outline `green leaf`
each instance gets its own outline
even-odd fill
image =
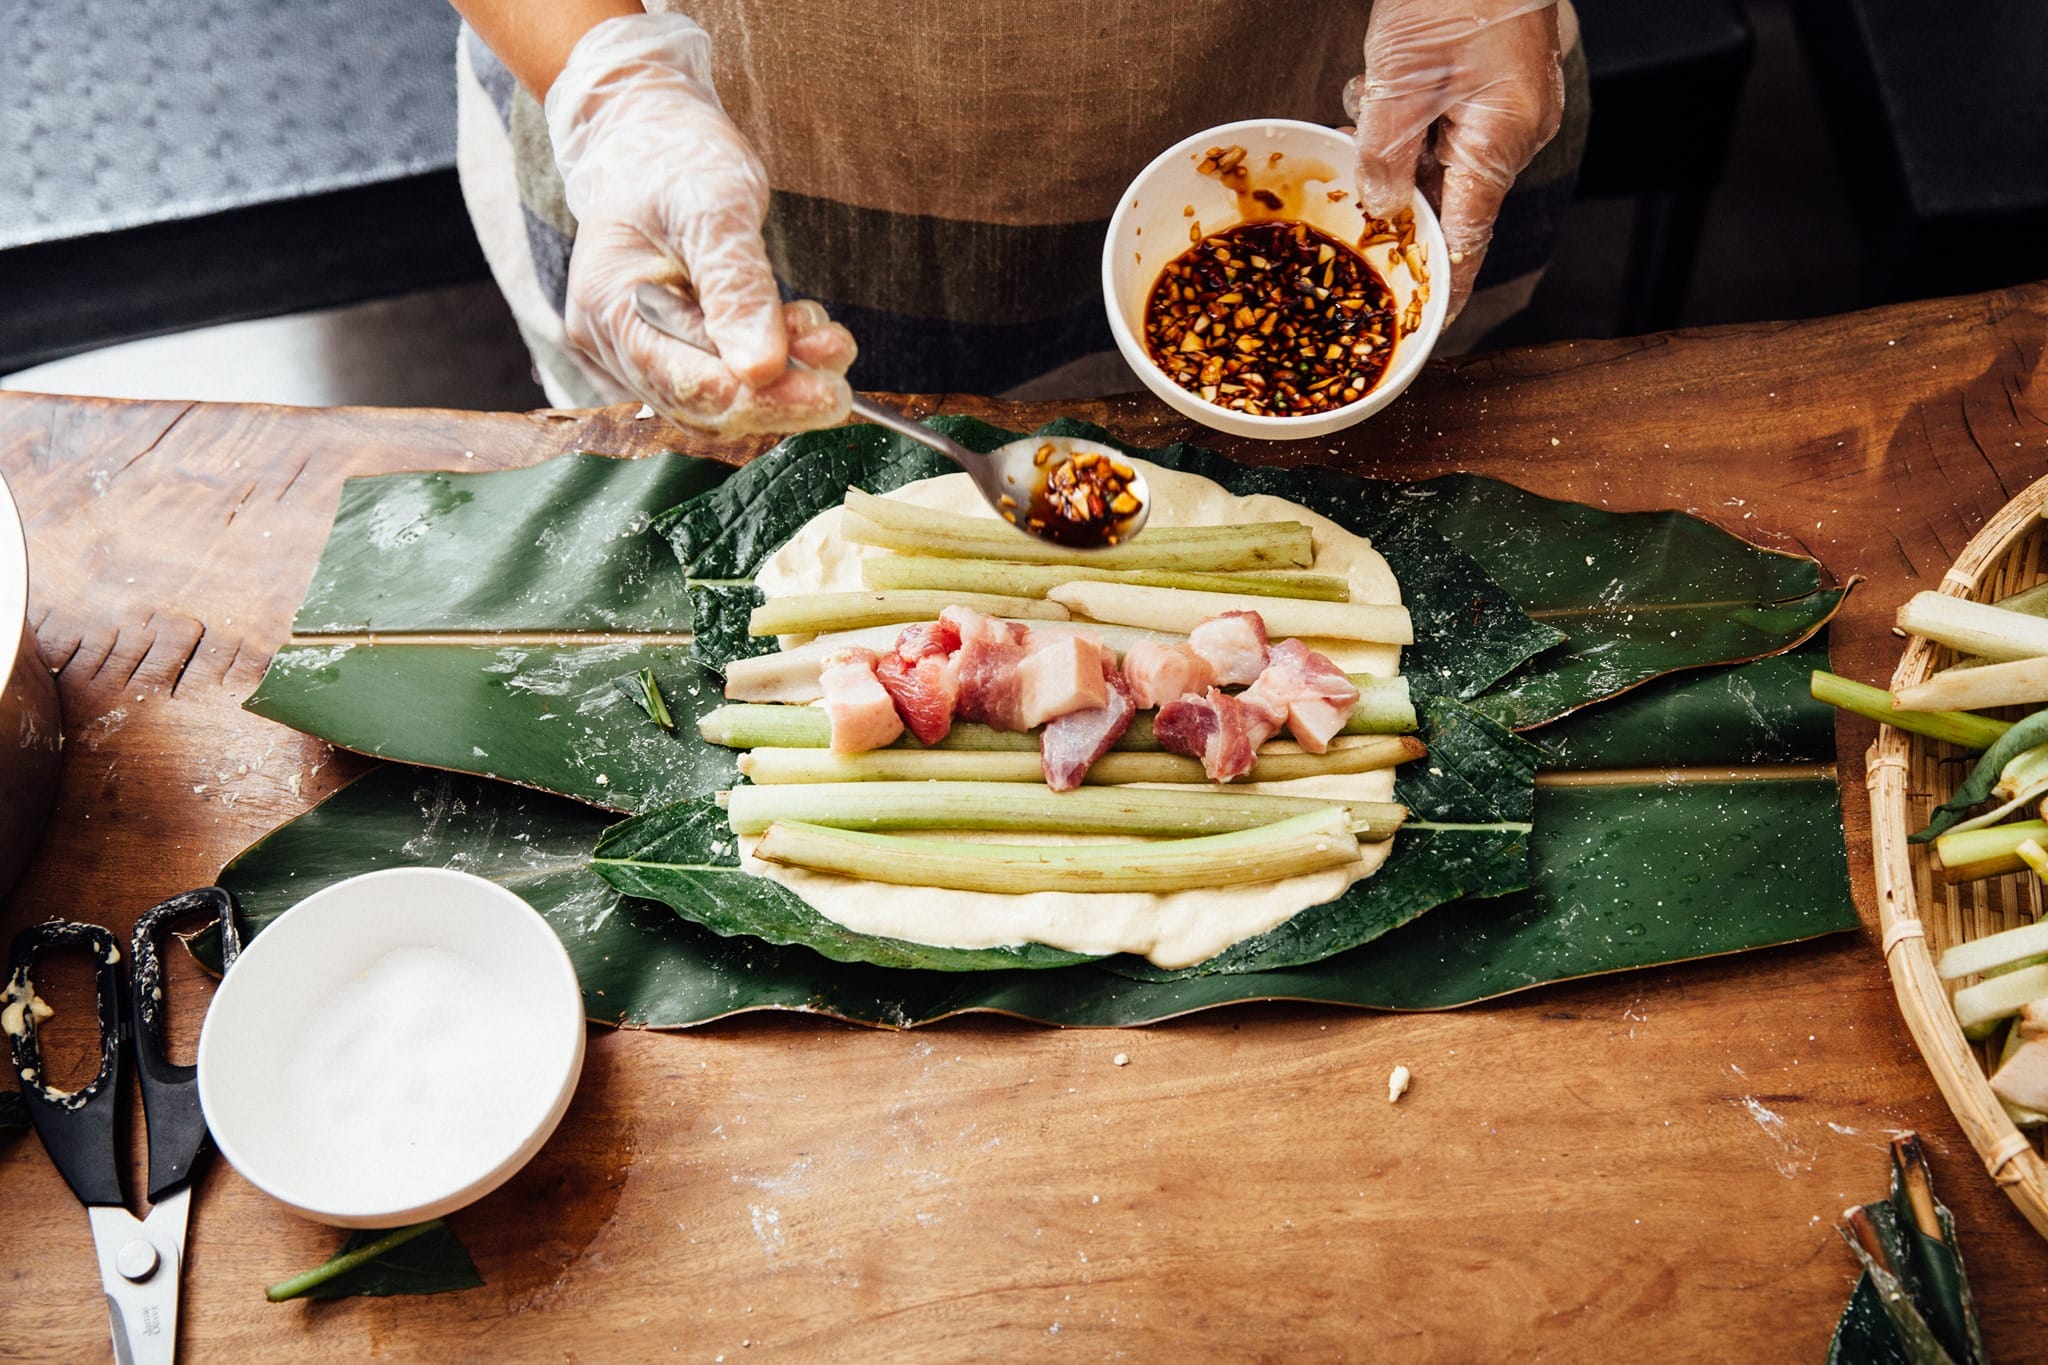
[[[1833,708],[1814,700],[1808,687],[1811,670],[1827,666],[1826,640],[1816,639],[1793,650],[1740,666],[1685,672],[1651,682],[1599,706],[1589,707],[1523,735],[1540,750],[1540,766],[1547,770],[1744,765],[1832,761],[1835,753]]]
[[[220,879],[240,899],[252,934],[300,898],[354,873],[400,864],[455,866],[502,881],[534,904],[564,938],[583,984],[587,1011],[598,1021],[677,1028],[759,1008],[791,1009],[904,1028],[967,1011],[995,1011],[1055,1024],[1125,1027],[1241,1001],[1282,998],[1395,1009],[1448,1009],[1556,980],[1693,959],[1852,929],[1858,923],[1848,887],[1838,788],[1822,779],[1675,786],[1538,788],[1529,890],[1440,907],[1362,947],[1306,966],[1143,983],[1090,963],[1060,969],[942,973],[837,963],[807,950],[715,935],[661,906],[624,896],[575,863],[595,845],[606,817],[586,807],[508,786],[387,765],[346,788],[235,859]]]
[[[14,1090],[0,1091],[0,1131],[26,1129],[31,1125],[25,1103],[20,1093]]]
[[[2041,710],[2016,723],[1993,743],[1979,758],[1967,778],[1950,798],[1934,810],[1927,826],[1909,837],[1909,843],[1923,843],[1932,840],[1960,821],[1971,809],[1987,800],[2005,767],[2022,753],[2048,742],[2048,710]]]
[[[268,1295],[274,1302],[292,1299],[329,1300],[360,1296],[426,1295],[475,1288],[483,1284],[469,1253],[445,1223],[437,1219],[427,1224],[396,1230],[360,1230],[350,1233],[326,1265],[272,1288]],[[380,1244],[386,1249],[366,1260],[357,1262],[357,1254]],[[328,1271],[342,1262],[337,1274]]]
[[[721,673],[733,659],[752,657],[774,652],[778,647],[776,637],[749,634],[749,615],[765,598],[752,583],[692,583],[690,589],[695,625],[690,656],[704,669]]]
[[[1672,671],[1758,658],[1803,641],[1820,629],[1839,607],[1843,592],[1829,588],[1817,561],[1752,545],[1692,515],[1680,512],[1622,513],[1546,498],[1477,475],[1449,475],[1414,487],[1408,511],[1478,563],[1531,615],[1566,632],[1568,643],[1536,659],[1491,693],[1482,708],[1519,730]]]
[[[613,685],[638,706],[648,719],[665,731],[674,731],[676,727],[657,679],[651,669],[642,669],[613,679]]]
[[[683,645],[640,645],[630,640],[598,645],[413,645],[385,648],[362,645],[289,645],[279,650],[245,708],[352,749],[451,770],[500,777],[617,810],[634,811],[725,788],[738,779],[734,755],[698,739],[694,723],[722,700],[722,683],[691,661]],[[671,732],[654,727],[613,684],[622,673],[651,670],[679,728]]]
[[[723,812],[710,797],[649,811],[608,830],[596,845],[591,869],[621,892],[667,903],[680,915],[723,936],[747,935],[777,945],[801,945],[835,961],[941,971],[968,971],[1065,966],[1088,960],[1087,956],[1035,944],[989,949],[947,948],[857,933],[823,916],[778,882],[741,871],[736,843]]]
[[[569,454],[527,469],[469,474],[437,472],[350,478],[345,482],[335,523],[293,627],[300,634],[517,630],[684,631],[690,624],[688,600],[662,540],[649,529],[655,513],[716,486],[732,472],[727,466],[672,453],[628,461],[594,454]],[[454,458],[454,454],[422,451],[422,458]]]

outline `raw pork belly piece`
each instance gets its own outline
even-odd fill
[[[904,727],[891,697],[876,676],[877,655],[873,650],[854,648],[828,656],[820,674],[824,708],[830,725],[830,751],[841,754],[857,753],[886,746],[900,736]]]
[[[1018,728],[1029,729],[1070,713],[1101,708],[1107,704],[1106,672],[1115,672],[1114,656],[1109,656],[1097,638],[1082,634],[1053,634],[1049,632],[1026,640],[1027,655],[1019,666],[1021,689]]]
[[[1254,682],[1265,669],[1268,655],[1268,637],[1262,615],[1248,611],[1233,611],[1220,614],[1200,623],[1190,632],[1188,646],[1209,665],[1214,674],[1213,683],[1219,686],[1241,686]]]
[[[1266,669],[1240,699],[1261,705],[1264,709],[1284,715],[1288,729],[1305,750],[1315,753],[1326,753],[1329,740],[1342,731],[1360,694],[1342,670],[1324,655],[1308,649],[1299,639],[1286,639],[1271,648]]]
[[[960,686],[955,665],[946,654],[929,654],[910,663],[903,656],[900,651],[880,659],[874,674],[888,694],[905,724],[922,744],[938,744],[950,732]]]
[[[988,616],[969,608],[955,606],[944,609],[938,621],[927,628],[942,633],[950,631],[959,646],[976,641],[987,643],[1025,644],[1027,631],[1023,625]]]
[[[1104,704],[1092,709],[1072,711],[1050,721],[1041,732],[1041,767],[1048,786],[1055,791],[1070,791],[1081,785],[1090,766],[1112,748],[1130,726],[1138,708],[1129,684],[1116,668],[1113,658],[1105,650],[1100,661],[1106,697]]]
[[[1213,781],[1227,781],[1247,775],[1255,764],[1257,747],[1277,732],[1286,718],[1283,712],[1272,710],[1251,693],[1236,697],[1211,686],[1205,697],[1187,696],[1159,708],[1153,729],[1164,750],[1200,759],[1206,775]]]
[[[1123,672],[1138,706],[1148,709],[1164,705],[1188,694],[1201,695],[1215,680],[1210,664],[1185,643],[1168,644],[1145,640],[1130,647],[1124,655]]]
[[[954,622],[943,619],[933,622],[908,625],[900,632],[895,645],[895,653],[908,664],[929,657],[947,657],[957,650],[961,642],[960,632]]]

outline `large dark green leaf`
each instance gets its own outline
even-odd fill
[[[1834,751],[1834,710],[1812,699],[1810,670],[1827,668],[1826,640],[1817,638],[1793,650],[1738,667],[1690,671],[1659,679],[1599,706],[1589,707],[1525,734],[1540,750],[1540,766],[1546,769],[1571,769],[1745,765],[1833,761]]]
[[[586,713],[569,733],[558,711],[510,703],[489,649],[381,637],[340,654],[321,635],[379,629],[475,631],[482,640],[546,651],[582,684],[615,662],[615,645],[546,638],[561,630],[645,633],[648,651],[674,644],[687,589],[647,557],[665,534],[693,578],[725,605],[703,647],[714,660],[752,646],[737,623],[753,569],[806,518],[837,500],[849,482],[880,492],[944,470],[933,453],[875,428],[853,427],[795,437],[730,477],[670,456],[629,477],[593,455],[492,475],[405,476],[357,482],[323,559],[297,643],[282,651],[250,704],[257,712],[363,752],[504,778],[632,811],[705,793],[724,763],[677,759],[694,740],[679,732],[670,749],[653,748],[629,711]],[[1219,481],[1236,492],[1285,495],[1374,539],[1402,581],[1419,633],[1403,664],[1421,687],[1466,698],[1518,729],[1674,669],[1766,654],[1804,638],[1833,607],[1835,596],[1800,589],[1820,579],[1813,562],[1761,551],[1691,518],[1670,514],[1613,514],[1537,497],[1493,481],[1460,476],[1412,486],[1366,479],[1324,468],[1246,467],[1179,444],[1155,451],[1122,448]],[[436,609],[428,574],[509,557],[504,593],[464,587],[461,612]],[[934,421],[976,448],[990,448],[1014,434],[965,418]],[[660,492],[724,481],[651,521],[646,508]],[[1523,614],[1512,594],[1522,593],[1573,631],[1571,642]],[[1101,429],[1063,421],[1042,430],[1105,439]],[[542,592],[526,575],[552,580],[551,562],[562,567],[562,591]],[[485,513],[498,507],[522,532],[511,538]],[[598,649],[585,664],[571,660],[576,649]]]
[[[1269,933],[1247,940],[1196,968],[1169,973],[1137,959],[1118,959],[1112,969],[1140,980],[1165,980],[1213,972],[1254,972],[1318,960],[1364,943],[1456,897],[1496,895],[1526,885],[1534,769],[1533,748],[1493,723],[1450,699],[1425,697],[1421,712],[1430,757],[1403,770],[1395,792],[1419,821],[1447,826],[1402,833],[1386,866],[1330,903],[1308,908]],[[593,868],[620,891],[668,903],[680,915],[724,935],[745,934],[777,944],[800,944],[837,961],[954,971],[1065,966],[1087,958],[1038,945],[979,950],[946,949],[855,933],[819,914],[781,884],[742,872],[733,840],[718,806],[706,799],[647,812],[612,829],[598,845]]]
[[[26,1106],[20,1093],[14,1090],[0,1091],[0,1132],[28,1128],[30,1122]]]
[[[528,469],[470,474],[435,472],[352,478],[345,483],[336,520],[293,628],[299,634],[479,631],[682,631],[690,628],[689,604],[670,558],[648,528],[654,514],[716,486],[731,470],[726,466],[673,453],[632,460],[573,453]]]
[[[639,810],[730,786],[738,776],[732,752],[701,742],[694,722],[721,701],[722,682],[693,663],[684,645],[641,645],[628,640],[598,645],[289,645],[278,651],[246,708],[362,752],[505,779],[619,810]],[[665,731],[615,685],[617,678],[651,668],[677,727]]]
[[[1672,671],[1762,657],[1810,637],[1837,611],[1843,593],[1829,587],[1816,560],[1757,547],[1685,512],[1623,513],[1545,498],[1477,475],[1450,475],[1406,488],[1404,509],[1482,565],[1531,615],[1566,632],[1568,643],[1537,658],[1492,692],[1481,707],[1519,730]]]
[[[1296,999],[1394,1009],[1446,1009],[1556,980],[1719,955],[1853,928],[1837,788],[1827,780],[1538,789],[1530,890],[1442,906],[1364,946],[1307,966],[1145,983],[1087,964],[1053,970],[941,973],[836,963],[807,950],[715,935],[657,905],[620,896],[574,863],[594,847],[605,817],[577,804],[493,783],[387,766],[343,790],[234,860],[221,879],[241,900],[253,932],[306,894],[357,872],[403,863],[456,866],[504,881],[554,922],[575,960],[593,1019],[674,1028],[759,1008],[796,1009],[902,1028],[966,1011],[995,1011],[1061,1025],[1112,1026],[1147,1023],[1214,1006],[1261,999]]]

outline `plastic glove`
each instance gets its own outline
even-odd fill
[[[1364,43],[1364,72],[1344,89],[1344,108],[1354,120],[1361,202],[1370,215],[1387,220],[1406,207],[1418,182],[1439,213],[1451,264],[1450,318],[1467,302],[1492,236],[1493,223],[1510,185],[1560,127],[1564,94],[1559,19],[1554,0],[1375,0]]]
[[[851,393],[843,374],[857,354],[852,336],[813,301],[782,304],[761,236],[770,190],[762,163],[725,114],[711,82],[709,38],[696,23],[680,15],[640,14],[604,20],[578,40],[546,98],[545,111],[568,207],[579,222],[568,273],[565,327],[571,350],[624,398],[637,397],[673,421],[722,434],[800,430],[833,425],[846,417]],[[694,300],[699,333],[690,346],[659,334],[636,315],[631,291],[646,281],[674,284]],[[786,369],[792,355],[818,372]]]

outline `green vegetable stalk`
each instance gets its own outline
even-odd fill
[[[1399,804],[1219,791],[1193,791],[1132,787],[1088,787],[1068,792],[1006,784],[936,781],[865,783],[854,800],[843,783],[741,786],[720,795],[733,832],[742,835],[762,834],[772,823],[793,821],[835,828],[875,831],[908,830],[1040,831],[1158,836],[1198,836],[1267,826],[1295,816],[1344,808],[1355,836],[1368,843],[1392,837],[1408,812]]]
[[[318,1267],[269,1287],[265,1297],[271,1302],[283,1302],[302,1295],[338,1277],[377,1259],[427,1233],[445,1225],[439,1218],[395,1229],[353,1250],[340,1254]]]
[[[1817,669],[1811,674],[1810,693],[1818,701],[1910,732],[1978,751],[1989,747],[2010,728],[2010,723],[1966,712],[1918,712],[1897,710],[1888,691]]]
[[[1229,833],[1145,843],[1074,846],[990,844],[841,830],[800,822],[772,823],[753,851],[758,859],[878,882],[1004,894],[1050,891],[1083,893],[1164,892],[1271,881],[1358,861],[1358,845],[1344,811],[1324,808],[1269,825]]]

